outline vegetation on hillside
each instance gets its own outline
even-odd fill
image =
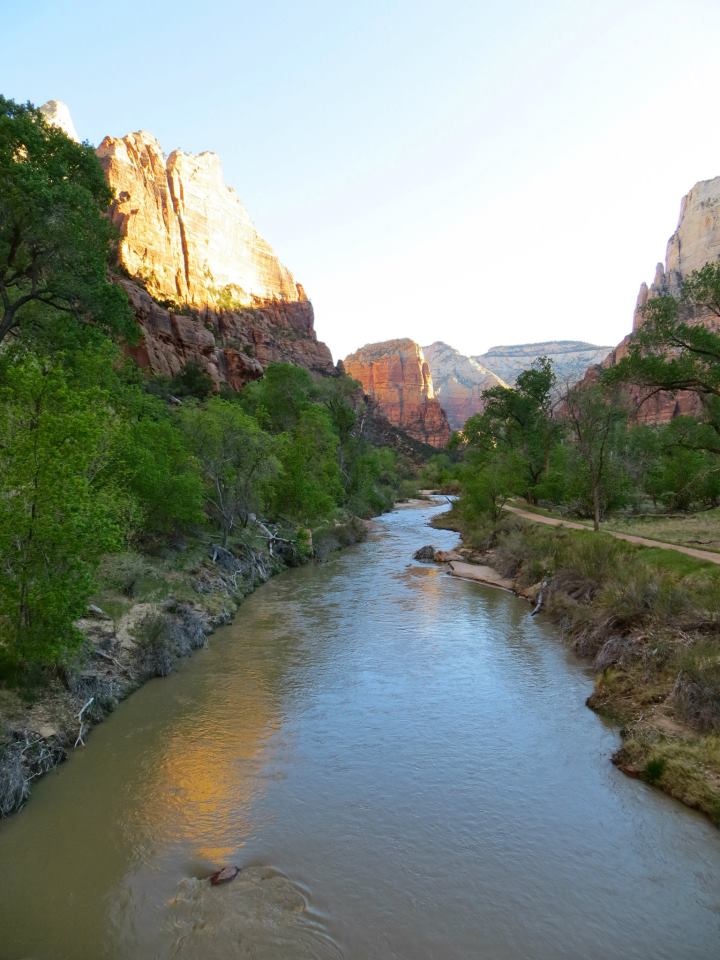
[[[452,469],[461,496],[447,521],[463,533],[466,545],[532,597],[542,596],[544,611],[558,622],[566,639],[579,654],[592,658],[597,674],[590,705],[622,723],[624,743],[615,759],[620,765],[720,821],[720,567],[675,552],[631,546],[600,531],[601,524],[638,532],[672,530],[674,541],[696,539],[714,516],[720,501],[720,333],[697,322],[697,310],[720,315],[720,264],[711,264],[686,279],[679,296],[650,299],[644,323],[625,361],[575,386],[553,407],[554,373],[543,358],[510,389],[498,388],[485,392],[485,411],[471,418],[452,442],[457,460]],[[645,425],[634,416],[626,384],[658,390],[689,390],[697,396],[697,417],[680,416],[663,425]],[[594,528],[584,532],[530,524],[502,509],[510,498],[520,498],[543,512],[588,519]]]
[[[311,529],[330,529],[355,515],[363,517],[388,509],[396,496],[404,467],[391,450],[371,448],[356,431],[361,392],[350,378],[314,379],[306,370],[282,363],[270,367],[263,378],[239,394],[217,394],[207,373],[191,363],[169,382],[143,373],[126,357],[122,346],[137,335],[123,289],[107,281],[113,237],[105,211],[111,198],[95,153],[47,124],[38,110],[0,98],[0,588],[0,679],[20,684],[70,669],[85,640],[76,625],[106,570],[115,569],[106,559],[156,551],[161,543],[182,538],[242,550],[259,535],[279,538],[299,554],[307,551]]]

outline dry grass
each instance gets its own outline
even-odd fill
[[[679,516],[659,516],[616,518],[609,518],[604,525],[605,530],[625,533],[715,552],[720,552],[720,509],[713,510]]]
[[[639,726],[627,735],[614,760],[624,770],[662,788],[666,792],[688,805],[708,815],[716,824],[720,825],[720,737],[712,735],[705,736],[699,735],[669,736]]]

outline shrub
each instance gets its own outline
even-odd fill
[[[646,764],[643,771],[644,778],[651,783],[655,783],[661,779],[666,767],[666,762],[664,758],[660,757],[652,757]]]

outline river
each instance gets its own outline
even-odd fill
[[[442,569],[410,560],[415,549],[427,542],[449,549],[456,535],[426,528],[427,519],[442,506],[403,507],[377,521],[371,539],[320,564],[286,572],[246,599],[237,618],[170,678],[149,683],[120,707],[58,771],[38,783],[27,809],[0,825],[0,960],[143,960],[172,958],[404,960],[715,960],[720,954],[720,831],[675,802],[618,772],[609,762],[618,734],[583,705],[591,689],[590,673],[567,652],[552,625],[529,618],[529,605],[504,592],[448,577]],[[244,867],[235,882],[213,889],[203,878],[224,862]]]

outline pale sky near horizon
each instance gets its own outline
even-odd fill
[[[96,144],[106,135],[145,129],[157,135],[165,150],[217,151],[228,183],[237,190],[257,226],[306,290],[315,307],[317,332],[338,358],[368,342],[407,335],[424,345],[438,338],[471,355],[495,345],[566,338],[614,345],[629,331],[638,286],[651,278],[676,225],[681,198],[696,181],[720,175],[720,126],[715,121],[720,83],[720,0],[518,0],[441,3],[425,0],[363,3],[206,0],[127,0],[121,5],[88,0],[2,0],[3,48],[0,93],[20,101],[67,101],[80,136]]]

